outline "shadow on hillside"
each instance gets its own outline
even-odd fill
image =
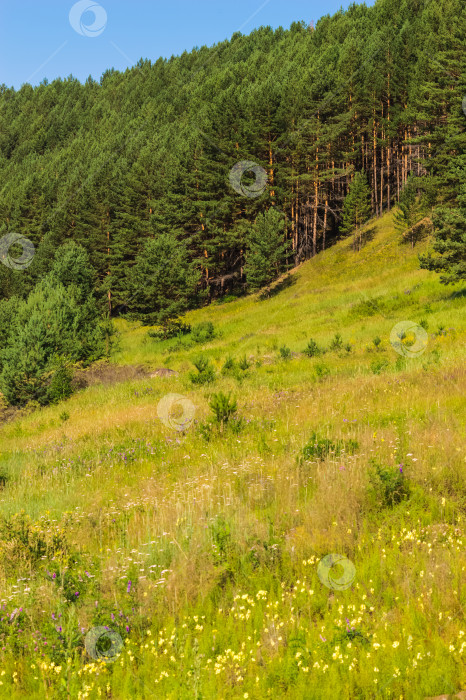
[[[457,299],[461,298],[466,297],[466,287],[463,288],[455,291],[450,294],[447,298],[452,300],[453,299]]]
[[[356,252],[362,249],[366,245],[374,239],[376,232],[376,226],[371,226],[361,232],[357,234],[353,234],[346,249],[349,252]]]
[[[268,299],[275,296],[284,290],[296,284],[296,279],[294,275],[288,275],[276,283],[271,285],[263,290],[259,295],[259,299],[262,300]]]

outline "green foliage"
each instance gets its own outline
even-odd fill
[[[329,366],[327,364],[323,363],[316,363],[314,367],[315,373],[317,377],[317,378],[321,379],[326,377],[330,375],[331,374],[331,370]]]
[[[419,183],[418,178],[410,176],[407,181],[400,194],[398,203],[398,207],[394,215],[394,221],[396,229],[403,233],[407,232],[407,238],[413,247],[421,235],[422,231],[421,227],[414,226],[422,216],[423,206],[419,192]]]
[[[194,360],[193,363],[198,373],[191,372],[189,376],[192,383],[198,385],[202,385],[212,383],[215,379],[215,370],[212,364],[209,359],[201,355],[201,356]]]
[[[239,361],[238,364],[239,369],[243,371],[243,372],[247,371],[250,367],[251,365],[247,359],[245,354]]]
[[[284,345],[279,350],[281,359],[285,360],[285,361],[290,359],[291,357],[291,352],[290,348]]]
[[[222,392],[218,392],[212,396],[209,405],[214,417],[215,422],[223,426],[226,425],[236,412],[237,410],[237,404],[235,399],[231,399],[231,392],[227,396]]]
[[[380,336],[376,336],[372,341],[374,346],[379,351],[382,341],[380,337]]]
[[[231,527],[228,521],[223,516],[219,515],[210,525],[210,531],[212,540],[213,556],[214,562],[217,564],[224,562],[228,557],[231,551],[232,545]]]
[[[386,507],[392,507],[409,497],[410,491],[409,485],[404,476],[403,468],[400,466],[386,466],[382,465],[374,459],[370,460],[369,477],[369,481],[370,485],[369,490],[375,505],[382,505]]]
[[[320,348],[315,340],[311,338],[308,342],[307,346],[304,351],[304,352],[308,357],[312,357],[317,356],[323,353],[323,349]]]
[[[158,234],[155,239],[146,240],[128,276],[127,286],[130,297],[128,304],[132,316],[149,325],[154,324],[163,324],[176,318],[190,307],[194,302],[199,275],[194,263],[190,262],[186,246],[172,233]]]
[[[372,361],[370,366],[371,368],[372,373],[378,375],[383,371],[389,367],[389,362],[385,359],[381,358],[383,359],[376,359]]]
[[[26,300],[13,299],[0,307],[0,335],[5,340],[0,352],[0,389],[10,403],[16,405],[23,405],[30,401],[47,403],[51,400],[55,401],[60,394],[69,395],[70,381],[62,371],[57,379],[52,376],[62,366],[59,358],[67,358],[67,363],[90,362],[103,356],[108,348],[109,334],[106,322],[102,321],[96,302],[92,295],[92,269],[84,252],[73,244],[67,244],[63,253],[59,248],[51,272],[30,293]],[[67,286],[55,277],[63,279]]]
[[[215,338],[215,330],[213,322],[202,322],[193,326],[191,332],[191,339],[196,343],[206,343]]]
[[[349,234],[355,230],[354,246],[356,249],[356,234],[358,237],[358,247],[360,250],[361,244],[361,234],[360,230],[362,226],[369,219],[371,212],[371,193],[365,173],[359,172],[355,176],[350,185],[349,192],[345,198],[343,206],[342,217],[342,222],[340,226],[340,231],[344,234]]]
[[[461,275],[463,207],[458,198],[464,178],[464,40],[460,30],[463,5],[457,0],[439,2],[438,18],[428,2],[413,4],[383,0],[379,6],[351,8],[319,22],[312,32],[294,22],[289,30],[262,28],[246,36],[233,36],[219,46],[197,48],[169,60],[146,61],[126,72],[107,71],[100,81],[57,80],[34,89],[27,85],[16,91],[3,85],[0,94],[0,239],[5,231],[20,231],[34,243],[37,252],[28,271],[19,272],[0,264],[0,298],[26,297],[38,281],[49,273],[54,251],[69,239],[85,248],[96,271],[93,282],[97,302],[114,315],[129,312],[146,323],[195,305],[204,298],[236,297],[245,290],[265,287],[290,264],[298,264],[336,240],[344,193],[341,233],[356,231],[361,245],[361,222],[394,206],[407,178],[420,172],[418,189],[428,208],[439,204],[448,215],[437,229],[440,242],[444,233],[453,245],[433,258],[443,275]],[[249,158],[266,171],[267,187],[262,193],[251,171],[244,172],[245,191],[226,186],[234,163]],[[427,66],[420,45],[429,45],[431,65]],[[127,149],[129,132],[137,135]],[[225,161],[225,152],[235,156],[231,163]],[[293,250],[285,251],[292,234]],[[211,106],[200,113],[199,104]],[[449,258],[446,266],[436,258]]]
[[[73,374],[71,369],[62,360],[57,368],[53,373],[47,388],[47,403],[57,403],[70,397],[73,392],[72,383]]]
[[[148,336],[157,340],[164,340],[182,336],[191,333],[191,326],[183,322],[179,319],[167,319],[165,323],[163,323],[161,327],[155,330],[149,330],[147,333]]]
[[[232,356],[228,356],[221,370],[222,375],[234,377],[237,381],[241,383],[245,377],[248,369],[250,368],[250,364],[247,359],[245,355],[237,362]]]
[[[445,284],[455,283],[466,279],[466,183],[463,184],[455,201],[452,206],[443,206],[436,209],[433,219],[434,227],[434,242],[433,246],[434,256],[431,252],[420,256],[420,264],[422,268],[439,272],[441,282]],[[465,174],[464,167],[461,173],[464,182]]]
[[[266,286],[278,277],[285,268],[285,260],[289,250],[289,242],[285,239],[283,215],[271,207],[263,214],[259,214],[254,224],[250,229],[247,241],[247,247],[245,270],[248,287],[254,291]]]
[[[343,340],[340,334],[336,333],[330,344],[329,349],[332,351],[339,351],[343,349],[344,345]]]
[[[224,375],[234,375],[237,369],[237,365],[233,357],[229,356],[228,356],[223,366],[222,365],[221,373]]]
[[[315,458],[322,461],[328,458],[329,455],[338,456],[343,452],[352,455],[360,448],[358,442],[352,439],[347,440],[341,439],[333,440],[329,438],[320,436],[315,430],[311,435],[310,439],[303,449],[301,455],[304,460],[311,460]]]

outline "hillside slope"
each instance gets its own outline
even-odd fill
[[[179,373],[88,387],[59,405],[24,414],[0,426],[1,531],[0,544],[2,667],[0,698],[148,698],[419,698],[466,689],[464,517],[466,513],[464,323],[464,288],[441,286],[435,274],[418,269],[418,251],[400,243],[389,214],[368,225],[365,246],[355,254],[348,238],[295,269],[266,300],[254,295],[188,313],[188,323],[213,322],[216,337],[206,343],[194,343],[193,334],[161,342],[147,336],[147,328],[120,321],[114,372],[121,366],[145,365],[149,373],[165,366]],[[106,653],[122,652],[113,664],[90,659],[83,646],[86,633],[100,624],[110,626],[123,640]],[[427,330],[417,358],[412,356],[410,334],[396,352],[389,339],[394,325],[409,320]],[[237,413],[226,422],[214,423],[208,401],[220,391],[237,399]],[[201,353],[214,364],[215,381],[201,386],[192,383],[193,362]],[[171,393],[182,395],[181,415],[162,410]],[[312,337],[322,352],[310,357],[303,352]],[[341,566],[323,558],[330,553],[344,556]],[[174,430],[176,420],[187,420],[186,431]]]

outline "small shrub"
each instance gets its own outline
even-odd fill
[[[226,560],[230,552],[232,546],[231,539],[231,529],[229,524],[223,516],[219,515],[210,525],[210,530],[212,541],[213,555],[215,563],[220,563]]]
[[[237,404],[235,399],[231,400],[231,392],[226,396],[223,392],[219,392],[213,395],[209,403],[210,408],[214,416],[214,421],[222,426],[228,423],[228,422],[237,411]]]
[[[73,394],[72,381],[73,376],[72,371],[69,367],[62,365],[53,373],[47,390],[47,396],[46,403],[57,403],[70,397]]]
[[[320,348],[315,340],[311,338],[309,341],[307,346],[304,352],[308,357],[312,357],[320,355],[324,351]]]
[[[291,357],[291,352],[290,348],[284,345],[279,350],[281,359],[285,360],[289,360]]]
[[[198,373],[191,372],[189,376],[192,383],[200,385],[211,383],[215,380],[215,370],[213,366],[208,359],[201,355],[200,357],[193,361],[193,363]]]
[[[246,355],[244,355],[240,360],[238,364],[238,366],[241,370],[245,371],[250,368],[250,364],[248,361],[246,357]]]
[[[173,319],[168,321],[159,328],[155,330],[150,330],[146,333],[149,337],[158,340],[164,340],[183,336],[191,332],[191,326],[182,322],[178,319]]]
[[[228,427],[234,434],[238,434],[243,431],[246,426],[247,422],[244,418],[235,414],[231,418],[228,423]]]
[[[6,485],[10,477],[9,478],[9,473],[6,467],[2,466],[1,468],[0,466],[0,489],[3,489]]]
[[[427,331],[429,325],[427,320],[426,319],[422,319],[419,323],[419,327],[420,326],[425,330]]]
[[[61,421],[65,422],[65,421],[69,420],[70,416],[70,415],[67,411],[63,411],[60,415],[59,417]]]
[[[383,306],[383,302],[382,297],[377,297],[370,299],[365,299],[358,303],[353,306],[351,310],[351,315],[358,317],[372,316],[376,314],[381,312]]]
[[[317,377],[319,378],[323,378],[329,376],[331,372],[330,368],[324,363],[317,363],[315,366],[315,372]]]
[[[382,341],[381,340],[380,336],[376,336],[372,341],[374,345],[377,350],[379,349]]]
[[[344,348],[343,347],[343,340],[340,334],[336,333],[330,344],[329,349],[332,351],[339,351]]]
[[[406,480],[401,466],[384,466],[373,459],[370,462],[369,473],[370,491],[375,503],[384,505],[386,507],[392,507],[409,497],[409,485]]]
[[[214,326],[212,322],[202,322],[192,327],[191,335],[192,340],[196,343],[205,343],[211,340],[215,337],[215,331]]]
[[[221,374],[224,375],[230,375],[234,374],[237,368],[237,366],[235,360],[230,356],[228,356],[223,366],[222,365]]]
[[[237,363],[230,355],[225,362],[221,370],[221,373],[226,376],[231,376],[235,378],[240,382],[244,379],[245,373],[250,366],[250,364],[247,360],[245,356]]]
[[[389,366],[389,362],[387,360],[383,359],[379,359],[377,360],[373,360],[370,365],[372,373],[378,375]]]
[[[313,458],[317,458],[323,460],[327,458],[330,453],[338,457],[343,451],[348,454],[354,454],[359,448],[358,442],[352,439],[347,440],[339,439],[333,440],[319,436],[316,432],[313,432],[308,442],[302,450],[302,456],[305,460],[309,460]]]

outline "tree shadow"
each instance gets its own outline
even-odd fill
[[[361,241],[361,247],[365,246],[368,243],[374,239],[376,231],[376,227],[375,226],[371,226],[362,232]]]
[[[462,289],[452,292],[447,298],[452,300],[455,299],[459,299],[465,297],[466,297],[466,287],[463,287]]]
[[[348,245],[346,249],[349,252],[357,252],[361,250],[367,244],[374,239],[376,232],[376,226],[372,226],[363,230],[362,232],[353,234],[350,239]]]
[[[283,278],[274,284],[273,283],[260,292],[259,299],[262,300],[268,299],[275,296],[284,290],[296,284],[296,279],[294,275],[288,274]]]

